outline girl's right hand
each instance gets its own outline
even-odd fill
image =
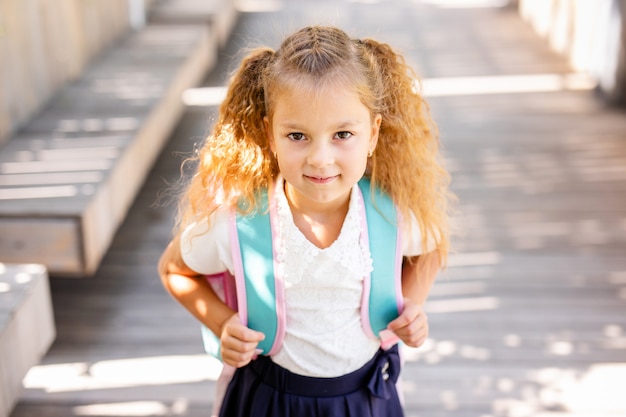
[[[258,343],[265,338],[264,334],[253,330],[242,324],[238,314],[234,314],[223,324],[220,337],[221,345],[221,354],[223,362],[228,365],[238,368],[242,367],[246,365],[258,355],[257,349]]]

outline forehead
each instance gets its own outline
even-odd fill
[[[279,95],[286,90],[296,90],[312,95],[317,92],[336,89],[345,89],[360,92],[367,90],[367,81],[362,74],[355,70],[349,65],[337,66],[322,75],[316,74],[312,74],[302,71],[290,69],[278,69],[270,72],[268,79],[269,85],[265,86],[270,96]]]
[[[279,124],[321,124],[350,121],[355,123],[369,121],[370,117],[370,111],[361,101],[359,95],[352,89],[339,85],[334,86],[324,86],[316,89],[310,88],[284,88],[276,97],[272,119]]]
[[[342,77],[332,77],[316,78],[304,76],[291,77],[283,82],[274,89],[270,102],[270,116],[274,117],[277,110],[281,114],[294,111],[297,107],[304,111],[312,111],[316,109],[324,109],[328,107],[335,107],[335,111],[349,110],[358,110],[370,113],[370,109],[364,104],[358,87],[353,80],[347,80]],[[336,105],[340,102],[343,107]]]

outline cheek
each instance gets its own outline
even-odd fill
[[[362,140],[357,143],[354,143],[347,149],[344,151],[348,154],[354,159],[366,159],[370,149],[371,143],[367,140]]]
[[[271,143],[272,149],[278,160],[279,159],[284,162],[289,153],[285,145],[286,144],[281,141],[274,141],[273,139]]]
[[[289,167],[294,165],[298,157],[294,152],[293,149],[290,149],[289,145],[280,141],[274,143],[273,151],[276,159],[279,163],[280,170],[289,169]]]

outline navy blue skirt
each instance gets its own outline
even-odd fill
[[[237,369],[227,389],[220,412],[219,417],[400,417],[404,416],[396,387],[401,365],[397,345],[386,351],[381,350],[365,365],[355,372],[336,378],[316,378],[297,375],[273,363],[269,357],[261,356],[244,367]]]

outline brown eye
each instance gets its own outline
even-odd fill
[[[305,138],[304,134],[298,132],[294,132],[287,135],[287,137],[294,141],[301,141],[305,139]]]
[[[306,138],[303,133],[295,132],[287,135],[288,138],[297,142],[304,140]]]
[[[344,131],[340,131],[335,134],[335,137],[338,139],[344,140],[349,138],[352,137],[352,133],[350,132]]]

